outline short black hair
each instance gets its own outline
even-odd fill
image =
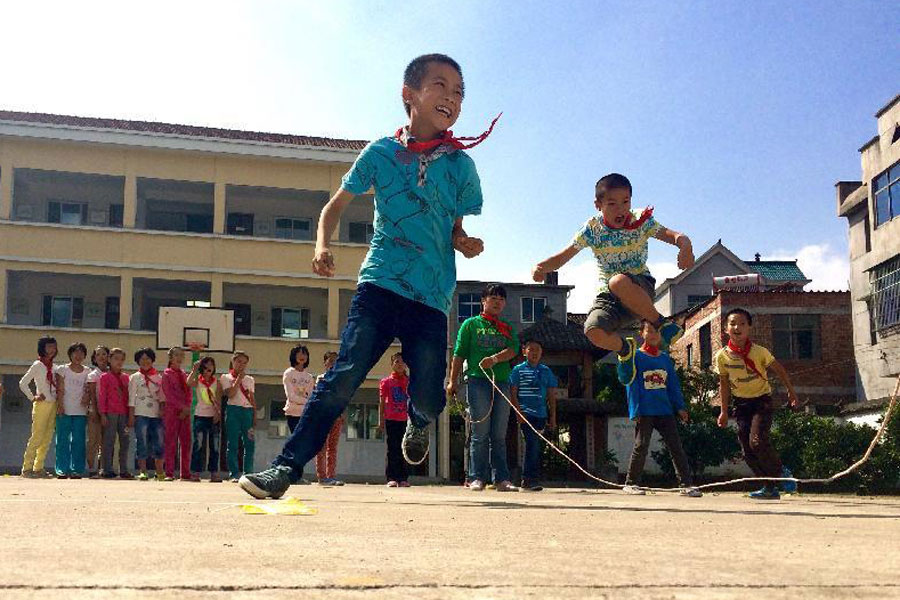
[[[744,315],[748,322],[748,325],[752,325],[753,321],[753,318],[751,313],[745,309],[740,307],[734,308],[726,312],[724,319],[726,323],[730,316],[734,314],[739,314]]]
[[[87,357],[87,350],[86,345],[80,342],[77,342],[70,345],[67,350],[67,354],[70,359],[76,350],[81,350],[83,355]]]
[[[99,345],[92,351],[91,358],[91,364],[96,367],[99,366],[96,361],[97,350],[105,350],[107,357],[110,353],[110,348],[104,345]]]
[[[522,348],[524,349],[528,344],[536,344],[542,348],[540,349],[543,349],[543,345],[541,341],[537,339],[530,337],[524,340],[522,344]]]
[[[42,358],[46,356],[47,352],[46,349],[47,345],[52,344],[56,345],[57,343],[56,339],[50,336],[44,336],[38,339],[37,346],[37,350],[38,356]]]
[[[326,351],[323,356],[323,361],[327,361],[332,355],[336,357],[338,356],[338,352],[334,351]]]
[[[481,294],[481,299],[483,300],[490,296],[499,296],[503,298],[507,298],[507,294],[506,290],[504,286],[498,283],[491,283],[484,287]]]
[[[404,85],[417,90],[420,89],[424,78],[428,70],[428,66],[432,63],[440,63],[449,65],[457,71],[460,77],[463,98],[465,93],[465,86],[463,76],[460,65],[453,59],[446,55],[438,53],[432,53],[419,56],[411,61],[405,69],[403,81]],[[408,104],[404,102],[404,107],[408,116],[410,113],[410,108]]]
[[[298,354],[303,353],[306,355],[306,360],[303,366],[306,369],[309,365],[309,352],[307,347],[303,345],[297,345],[290,350],[289,356],[289,360],[291,367],[296,367],[298,363],[297,356]]]
[[[156,354],[151,348],[147,347],[143,347],[136,351],[134,355],[134,363],[138,364],[142,356],[147,355],[153,363],[156,359]]]
[[[206,356],[199,361],[199,368],[201,375],[207,363],[212,363],[212,371],[215,372],[216,368],[216,364],[214,358],[211,356]]]
[[[602,201],[607,191],[613,189],[628,189],[630,195],[632,192],[632,186],[627,177],[618,173],[611,173],[604,176],[597,181],[595,188],[595,198]]]

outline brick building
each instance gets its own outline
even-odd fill
[[[791,291],[749,292],[723,291],[701,304],[678,315],[679,322],[683,322],[686,334],[672,347],[672,355],[677,363],[687,368],[709,369],[715,354],[726,342],[724,316],[731,308],[743,307],[754,316],[752,339],[769,349],[790,374],[798,396],[817,412],[834,411],[826,407],[842,406],[855,400],[856,382],[853,346],[850,293],[846,292],[809,292]],[[775,387],[775,397],[786,397],[780,382]]]

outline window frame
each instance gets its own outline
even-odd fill
[[[367,221],[352,221],[348,223],[348,243],[361,243],[370,244],[374,236],[374,223]],[[365,232],[364,241],[353,240],[353,226],[365,226]]]
[[[459,293],[457,299],[457,308],[458,320],[460,323],[471,317],[480,315],[482,308],[480,293]],[[464,314],[462,308],[465,305],[469,314]],[[464,301],[464,296],[467,298]]]
[[[801,314],[772,315],[772,354],[777,360],[810,361],[820,360],[822,353],[822,346],[821,337],[822,323],[821,314],[812,314],[805,313]],[[802,345],[798,339],[798,333],[811,332],[810,346],[811,356],[800,356],[800,349]],[[793,322],[798,318],[812,318],[816,321],[811,328],[801,327]],[[781,347],[785,334],[789,343],[787,356],[782,352]],[[787,328],[780,324],[781,318],[786,319]]]
[[[58,296],[51,294],[42,294],[42,303],[41,326],[46,327],[75,328],[79,328],[83,327],[84,317],[84,297],[80,296]],[[54,305],[57,301],[69,301],[68,318],[68,322],[65,324],[53,323]]]
[[[382,443],[385,439],[383,431],[378,431],[378,404],[362,402],[351,402],[347,407],[346,429],[344,433],[344,438],[349,441],[354,441],[373,442]],[[361,423],[362,425],[361,436],[359,435],[360,421],[356,417],[356,411],[360,411],[362,416]]]
[[[86,226],[88,219],[88,203],[82,202],[54,199],[47,202],[47,222],[62,225],[75,227]],[[63,221],[63,212],[65,206],[74,207],[78,207],[80,223],[68,223]],[[58,206],[58,220],[52,220],[51,216],[53,204]]]
[[[312,218],[282,216],[276,216],[273,221],[274,238],[279,239],[298,241],[308,241],[312,240]],[[286,237],[280,236],[278,222],[281,221],[291,221],[291,237]],[[297,223],[306,223],[306,237],[295,237],[298,230],[297,227]]]
[[[871,290],[871,305],[874,311],[873,315],[875,331],[882,337],[890,330],[900,330],[900,253],[893,257],[869,269],[869,279]]]
[[[877,175],[871,179],[872,206],[874,214],[875,229],[891,221],[900,215],[900,161],[897,161]],[[881,204],[878,196],[883,194],[882,198],[886,201],[886,217],[883,221],[880,212]],[[884,184],[880,185],[879,180],[884,178]]]
[[[296,307],[274,306],[270,310],[271,324],[271,333],[273,337],[284,339],[297,340],[310,339],[311,331],[311,309],[307,307]],[[297,337],[284,335],[284,317],[285,311],[289,311],[298,313],[298,323],[299,325]],[[282,333],[276,335],[276,322],[275,315],[276,311],[280,311],[279,317],[277,321],[278,325],[277,329]],[[306,318],[306,328],[303,327],[304,321],[304,315]]]
[[[520,321],[523,323],[537,323],[543,316],[543,314],[546,309],[548,302],[548,298],[541,296],[522,296],[520,302]],[[531,320],[526,320],[526,300],[530,301],[531,305]],[[536,316],[536,301],[541,301],[543,304],[540,317]]]

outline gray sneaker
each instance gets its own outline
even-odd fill
[[[627,485],[623,487],[623,492],[630,495],[646,495],[645,491],[637,486],[633,485]]]
[[[506,479],[505,481],[502,481],[495,486],[497,492],[515,492],[519,489]]]
[[[409,420],[402,441],[402,454],[407,463],[414,465],[422,464],[426,460],[429,450],[429,435],[427,427],[417,427]]]
[[[680,489],[679,495],[684,496],[696,498],[703,496],[702,491],[696,487],[684,487]]]
[[[262,472],[247,474],[241,476],[238,483],[242,489],[255,498],[262,499],[269,497],[276,499],[281,498],[291,485],[291,478],[292,470],[289,466],[279,465],[268,468]]]
[[[485,485],[483,481],[476,479],[470,483],[469,488],[472,491],[480,492],[485,490]]]

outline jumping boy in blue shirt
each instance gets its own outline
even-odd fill
[[[402,343],[404,360],[410,368],[408,420],[401,447],[406,461],[418,465],[426,459],[429,445],[427,427],[441,412],[446,404],[443,387],[446,371],[447,317],[456,284],[455,250],[472,259],[483,251],[483,240],[466,235],[462,225],[464,215],[480,215],[483,199],[474,161],[461,149],[466,148],[449,130],[459,116],[465,90],[460,66],[451,58],[438,53],[416,57],[405,70],[402,98],[410,122],[394,135],[371,142],[362,152],[321,214],[312,268],[315,273],[329,278],[335,274],[334,258],[329,247],[332,234],[351,198],[375,187],[374,237],[359,274],[359,283],[342,336],[339,358],[310,396],[299,423],[269,469],[240,478],[240,486],[256,498],[282,497],[293,479],[322,446],[334,421],[340,416],[365,377],[395,339]],[[475,142],[485,139],[490,129]]]
[[[626,386],[630,419],[635,421],[635,441],[626,478],[625,493],[640,495],[646,494],[638,485],[645,463],[654,428],[659,432],[671,456],[681,488],[681,495],[693,497],[702,497],[701,491],[693,486],[691,471],[677,431],[676,414],[683,421],[687,423],[688,417],[679,379],[672,360],[666,352],[660,350],[661,337],[657,328],[645,319],[641,324],[641,334],[645,343],[638,349],[633,349],[629,356],[619,358],[617,371],[620,382]]]

